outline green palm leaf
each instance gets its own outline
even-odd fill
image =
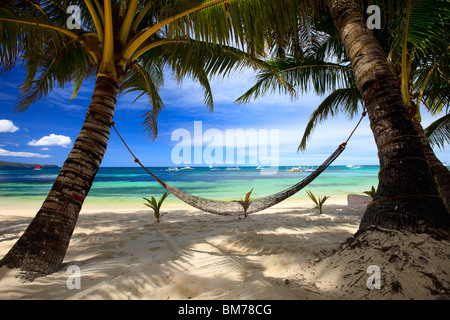
[[[450,143],[450,114],[448,114],[436,120],[428,126],[425,130],[425,132],[431,145],[439,147],[441,149],[443,149],[445,145]]]
[[[358,113],[360,104],[362,100],[359,90],[355,86],[344,89],[338,89],[328,95],[314,111],[310,117],[299,145],[298,150],[305,150],[307,146],[307,142],[310,138],[315,127],[320,123],[324,121],[329,117],[333,117],[342,112],[349,117],[352,118]]]
[[[170,194],[169,192],[165,192],[159,200],[155,200],[157,199],[153,196],[149,199],[145,197],[142,198],[147,201],[144,205],[153,209],[153,212],[157,222],[159,222],[162,217],[163,214],[160,211],[162,204],[164,201]]]

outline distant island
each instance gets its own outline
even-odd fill
[[[35,164],[24,163],[14,162],[10,162],[0,161],[0,168],[33,168],[37,165]],[[40,165],[44,168],[54,168],[59,167],[56,165]]]

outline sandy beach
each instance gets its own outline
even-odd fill
[[[241,219],[208,214],[184,205],[168,205],[162,208],[168,213],[157,224],[151,212],[142,206],[114,208],[85,207],[82,211],[65,258],[66,265],[61,271],[25,284],[16,279],[17,271],[0,268],[0,299],[147,299],[170,300],[177,299],[232,300],[255,299],[277,300],[322,299],[448,299],[450,290],[450,246],[448,242],[440,241],[424,235],[375,231],[367,233],[364,241],[347,241],[357,230],[366,205],[347,205],[346,198],[336,199],[331,198],[324,204],[324,214],[311,213],[312,203],[308,201],[288,200],[274,207]],[[36,211],[33,206],[19,208],[11,206],[0,210],[0,258],[8,251],[31,221]],[[380,288],[368,289],[369,266],[377,266],[381,277]],[[79,275],[76,281],[73,275]]]

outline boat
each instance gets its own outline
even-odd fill
[[[228,167],[225,169],[229,171],[232,170],[240,170],[240,168],[238,167]]]
[[[346,167],[350,169],[359,169],[362,167],[355,165],[347,165]]]
[[[165,171],[178,171],[180,170],[176,167],[170,167]]]
[[[288,172],[304,172],[302,171],[304,170],[299,167],[293,167],[290,169],[285,170]]]
[[[315,170],[311,167],[306,167],[306,168],[302,170],[305,172],[312,172]]]
[[[36,167],[35,165],[34,170],[41,170],[42,168],[42,166],[38,164],[36,164]]]
[[[192,168],[187,165],[185,165],[185,167],[180,170],[194,170],[194,168]]]

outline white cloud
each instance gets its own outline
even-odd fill
[[[0,121],[0,132],[14,132],[18,130],[19,130],[19,128],[13,124],[13,122],[9,120],[3,119],[1,120]]]
[[[0,144],[0,147],[3,147],[7,145],[11,145],[17,147],[19,147],[19,144],[18,143],[8,142],[3,143],[5,144]]]
[[[35,157],[46,158],[50,157],[50,155],[46,155],[34,153],[26,152],[14,152],[3,149],[0,148],[0,156],[22,157]]]
[[[32,140],[32,141],[28,143],[28,145],[33,146],[61,146],[66,148],[71,144],[71,140],[70,137],[61,135],[50,134],[49,136],[45,136],[38,140]]]

